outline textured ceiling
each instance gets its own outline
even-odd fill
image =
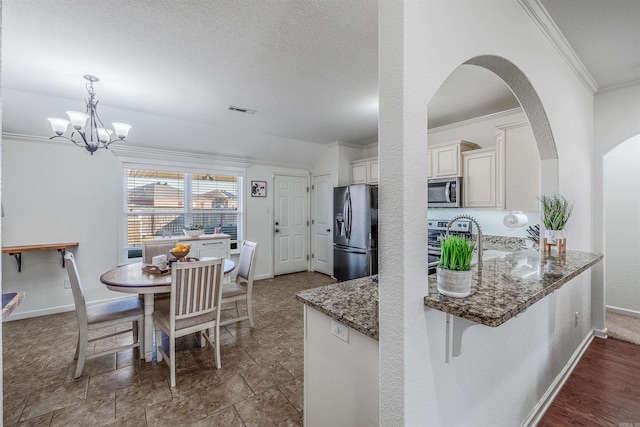
[[[539,0],[547,11],[597,84],[600,90],[640,80],[640,0]]]
[[[147,116],[168,126],[174,120],[185,120],[199,126],[245,132],[325,144],[335,141],[367,143],[377,138],[377,0],[322,1],[278,0],[135,0],[4,0],[2,14],[2,84],[5,97],[3,132],[50,135],[46,117],[60,115],[68,103],[76,104],[86,97],[82,75],[91,73],[101,79],[95,89],[103,110],[125,110],[126,117],[115,117],[120,121]],[[638,73],[638,0],[542,0],[601,88],[632,80]],[[475,66],[462,66],[453,73],[429,105],[429,127],[438,126],[514,107],[515,98],[497,77]],[[229,104],[257,110],[253,116],[225,110]],[[28,93],[45,96],[40,100]]]
[[[38,93],[54,97],[82,99],[86,95],[82,75],[92,74],[101,78],[95,89],[103,105],[146,113],[206,123],[245,128],[255,132],[321,143],[356,140],[377,134],[377,2],[369,0],[332,1],[152,0],[123,1],[119,0],[4,0],[3,5],[3,87],[10,89]],[[257,114],[249,116],[224,110],[230,104],[257,110]]]
[[[433,97],[428,106],[428,128],[433,128],[498,112],[516,108],[520,106],[517,100],[505,83],[494,73],[484,68],[473,65],[461,65],[451,73]]]

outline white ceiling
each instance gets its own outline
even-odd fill
[[[328,1],[272,0],[138,0],[134,1],[108,0],[4,0],[2,14],[2,90],[33,93],[80,102],[86,95],[82,74],[94,74],[102,80],[95,87],[101,106],[251,132],[324,144],[336,141],[367,143],[377,138],[377,2],[372,0]],[[640,79],[640,2],[636,0],[541,0],[600,88]],[[512,108],[518,103],[497,76],[473,66],[463,66],[454,72],[429,105],[429,126],[433,127]],[[34,134],[26,122],[4,120],[3,132]],[[37,106],[4,103],[4,117],[16,117],[18,110],[31,114]],[[225,110],[229,104],[257,110],[253,116]],[[45,137],[51,133],[43,115],[42,132]]]

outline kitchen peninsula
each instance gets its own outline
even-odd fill
[[[378,284],[375,276],[358,279],[299,292],[295,297],[305,305],[305,424],[318,425],[325,423],[349,424],[351,420],[366,419],[377,426],[378,394]],[[547,254],[532,250],[523,250],[492,259],[472,267],[473,273],[472,292],[469,297],[460,299],[446,297],[438,294],[435,274],[428,277],[428,295],[424,297],[424,305],[447,314],[447,325],[447,360],[460,354],[462,333],[467,327],[480,324],[496,328],[524,312],[534,304],[571,281],[601,260],[603,255],[577,251],[567,251],[565,255],[554,252]],[[357,390],[352,390],[351,382],[357,384]]]

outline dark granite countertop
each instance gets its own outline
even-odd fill
[[[493,327],[498,326],[526,310],[530,306],[594,265],[604,257],[599,254],[576,251],[568,251],[563,256],[555,252],[546,255],[538,251],[529,249],[507,254],[501,257],[483,261],[482,265],[472,267],[473,274],[471,294],[465,298],[449,298],[438,293],[436,274],[428,276],[429,295],[424,298],[424,305],[478,323]],[[378,340],[378,283],[373,280],[375,276],[371,276],[303,291],[296,294],[296,299],[340,322],[374,339]]]
[[[340,322],[378,341],[378,327],[377,323],[378,313],[378,283],[372,279],[378,276],[370,276],[303,291],[296,294],[296,299]]]
[[[478,323],[494,327],[500,325],[524,311],[533,304],[554,291],[601,260],[603,255],[577,251],[567,251],[565,255],[554,252],[547,254],[533,250],[523,250],[485,261],[481,265],[472,267],[473,272],[471,294],[465,298],[452,298],[441,295],[437,289],[437,279],[435,274],[429,276],[429,295],[424,297],[424,305]]]

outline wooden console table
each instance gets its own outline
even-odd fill
[[[22,258],[22,253],[25,252],[41,251],[46,250],[56,250],[62,253],[62,267],[65,268],[64,256],[67,248],[74,248],[78,246],[79,242],[71,242],[69,243],[41,244],[17,246],[8,246],[2,247],[2,254],[6,253],[15,257],[18,265],[18,271],[21,272]]]

